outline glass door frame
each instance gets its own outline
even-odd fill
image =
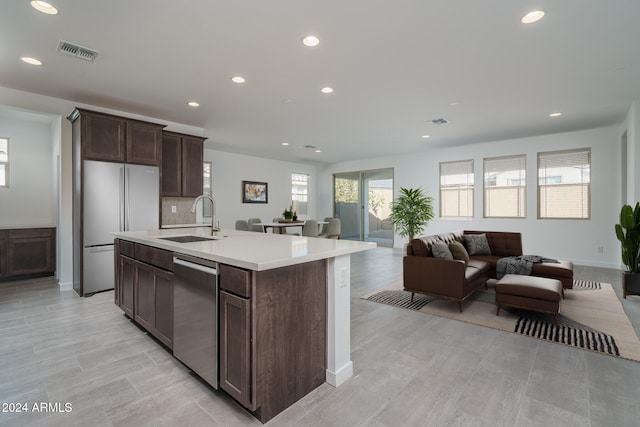
[[[389,243],[385,242],[388,239],[374,240],[369,240],[365,227],[369,227],[368,215],[369,213],[369,188],[368,183],[373,175],[378,175],[387,173],[391,182],[391,200],[385,201],[387,206],[393,201],[395,193],[394,184],[394,168],[381,168],[377,169],[336,173],[333,174],[333,184],[332,188],[333,200],[333,216],[340,218],[337,207],[336,194],[336,179],[349,179],[357,181],[357,206],[358,216],[356,220],[358,228],[358,241],[376,241],[379,246],[385,246],[393,247],[395,235],[392,225],[389,234]],[[349,225],[345,223],[346,227],[342,230],[349,230]]]

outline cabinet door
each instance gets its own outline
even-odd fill
[[[127,122],[126,141],[126,162],[128,163],[160,166],[162,155],[161,149],[162,145],[162,126],[142,122],[132,121]]]
[[[161,270],[156,270],[155,275],[156,284],[155,289],[155,321],[153,333],[155,337],[170,348],[173,348],[173,274],[169,272]]]
[[[124,162],[125,160],[125,146],[126,120],[112,116],[89,113],[82,117],[85,122],[83,127],[84,131],[84,154],[86,159],[94,160]]]
[[[119,273],[118,277],[119,285],[119,301],[120,307],[129,317],[134,318],[134,289],[135,267],[135,262],[133,259],[123,255],[119,255]]]
[[[203,147],[203,140],[199,138],[182,137],[182,197],[195,197],[203,193],[203,164],[204,160]]]
[[[154,328],[155,310],[155,279],[154,268],[146,264],[135,261],[135,278],[134,285],[135,289],[134,300],[134,320],[149,332]]]
[[[55,229],[26,229],[22,230],[12,230],[8,231],[6,268],[8,276],[43,275],[46,274],[51,274],[55,272]]]
[[[178,197],[182,196],[182,160],[181,140],[180,136],[163,132],[162,153],[162,196],[167,197]]]
[[[220,387],[245,407],[249,407],[251,402],[250,395],[251,362],[250,345],[250,300],[236,296],[226,292],[220,291]]]

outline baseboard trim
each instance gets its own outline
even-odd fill
[[[73,290],[73,284],[72,282],[64,283],[59,282],[58,284],[60,291],[64,291]]]
[[[338,387],[342,384],[347,380],[353,376],[353,363],[354,362],[350,361],[346,364],[335,373],[327,369],[326,372],[326,382],[334,387]]]

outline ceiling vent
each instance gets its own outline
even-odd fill
[[[434,119],[429,122],[436,125],[440,125],[449,123],[446,119],[442,118],[437,118],[439,119]]]
[[[301,148],[310,149],[316,149],[317,147],[318,146],[310,145],[303,145],[305,146],[301,146]]]
[[[99,54],[99,52],[62,40],[60,40],[58,46],[58,51],[83,60],[90,62],[94,62]]]

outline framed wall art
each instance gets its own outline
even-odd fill
[[[242,203],[268,203],[268,185],[266,182],[242,181]]]

